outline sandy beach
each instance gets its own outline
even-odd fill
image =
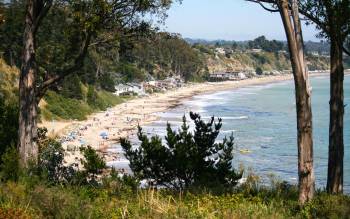
[[[141,126],[154,122],[158,119],[155,113],[163,112],[178,105],[183,101],[195,95],[199,94],[210,93],[238,88],[247,86],[270,83],[292,79],[292,75],[280,75],[278,76],[270,76],[258,78],[254,78],[238,81],[213,82],[209,82],[194,84],[189,84],[183,87],[167,91],[163,93],[156,93],[148,96],[136,98],[102,112],[96,113],[92,115],[85,121],[45,121],[39,125],[46,127],[50,136],[55,136],[60,138],[63,146],[68,152],[66,158],[68,163],[80,158],[80,156],[78,148],[83,145],[89,145],[104,154],[107,161],[110,161],[116,158],[116,156],[105,153],[106,149],[118,142],[120,138],[127,137],[136,131],[138,124]]]

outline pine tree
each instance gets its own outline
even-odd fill
[[[151,184],[158,185],[181,190],[193,187],[212,187],[225,186],[225,188],[232,188],[242,176],[242,172],[236,173],[232,166],[234,143],[234,139],[232,135],[229,139],[225,138],[221,143],[215,143],[222,125],[221,118],[216,123],[213,116],[209,122],[203,122],[198,114],[190,113],[190,116],[195,125],[195,129],[193,133],[189,131],[189,126],[187,125],[185,115],[183,118],[183,124],[178,131],[174,131],[168,123],[167,128],[167,133],[165,139],[166,145],[163,145],[160,136],[154,136],[149,138],[143,133],[141,128],[139,127],[138,137],[141,142],[139,149],[133,150],[130,142],[125,139],[121,139],[121,144],[124,150],[126,158],[130,161],[130,166],[135,176],[142,180],[146,180]]]

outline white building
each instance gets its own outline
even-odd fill
[[[252,48],[254,49],[249,50],[249,52],[254,53],[261,53],[262,51],[262,49],[256,49]]]
[[[114,94],[120,96],[122,94],[133,93],[139,95],[139,96],[144,95],[145,95],[145,90],[143,86],[143,84],[132,83],[128,83],[126,84],[117,84],[119,85],[115,86],[115,90]]]
[[[210,79],[213,80],[228,80],[229,78],[229,74],[225,72],[213,72],[215,73],[210,73]]]
[[[220,54],[225,55],[226,53],[225,49],[221,47],[217,47],[219,48],[215,48],[215,52],[218,54]]]
[[[242,72],[231,72],[229,75],[229,80],[243,80],[247,78],[245,74]]]
[[[242,72],[215,72],[210,74],[210,79],[214,81],[231,80],[243,80],[247,78],[247,76]]]

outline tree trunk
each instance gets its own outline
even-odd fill
[[[295,87],[296,108],[297,114],[297,131],[298,153],[298,165],[299,187],[299,202],[303,204],[313,198],[315,189],[313,163],[313,150],[312,127],[311,93],[307,68],[305,64],[302,33],[300,22],[298,9],[296,0],[292,0],[292,17],[289,13],[288,0],[280,0],[278,5],[286,34],[289,48],[291,63],[293,71]]]
[[[28,0],[27,3],[24,34],[23,41],[24,47],[22,57],[22,62],[19,85],[19,102],[20,106],[19,117],[19,139],[18,148],[21,159],[20,161],[22,166],[27,166],[30,160],[36,161],[38,153],[38,148],[35,142],[37,125],[36,121],[37,115],[36,86],[36,76],[35,53],[35,30],[33,21],[35,16],[34,13],[35,8],[34,1],[36,0]]]
[[[332,193],[343,193],[343,163],[344,153],[343,130],[344,104],[344,92],[343,87],[344,75],[342,43],[343,42],[340,37],[335,36],[339,34],[334,34],[331,38],[331,60],[330,83],[330,113],[329,136],[329,148],[328,167],[327,188],[327,192]]]

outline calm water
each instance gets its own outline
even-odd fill
[[[181,125],[181,118],[184,113],[191,111],[200,113],[204,119],[213,115],[221,117],[223,121],[223,126],[220,138],[233,132],[237,149],[247,149],[251,153],[244,154],[237,152],[234,161],[235,166],[243,165],[246,169],[251,168],[254,173],[266,179],[268,175],[273,174],[279,178],[297,184],[297,157],[296,134],[296,117],[294,95],[294,86],[292,81],[279,83],[248,87],[206,95],[198,95],[187,101],[182,105],[164,113],[160,113],[161,120],[143,128],[150,135],[157,134],[163,136],[167,120],[176,127]],[[314,160],[316,183],[318,187],[325,187],[327,170],[329,107],[329,77],[312,79],[313,94],[312,99],[314,130]],[[344,188],[346,192],[350,194],[350,114],[349,110],[350,104],[350,77],[346,76],[344,85],[345,89],[345,104],[349,104],[345,109],[345,126],[344,137],[345,141]]]

